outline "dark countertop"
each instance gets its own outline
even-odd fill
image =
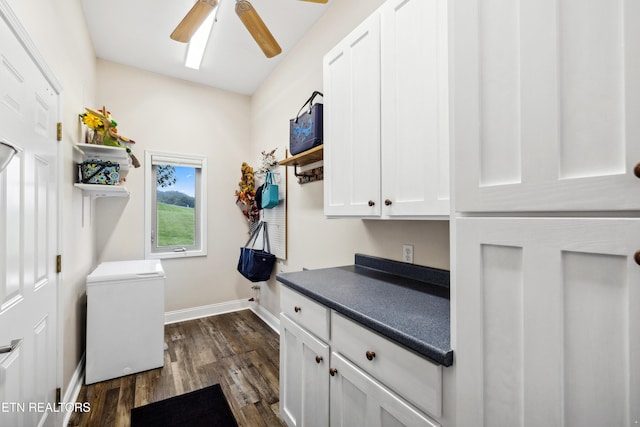
[[[387,337],[443,366],[451,366],[453,362],[453,352],[450,346],[450,322],[449,271],[442,270],[357,254],[354,265],[347,266],[278,274],[276,279],[286,286],[297,291]]]

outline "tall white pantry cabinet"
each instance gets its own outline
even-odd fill
[[[454,268],[456,396],[457,426],[634,426],[640,424],[640,102],[640,2],[633,0],[457,0],[450,2],[451,42],[452,139],[454,146]]]

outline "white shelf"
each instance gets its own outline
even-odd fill
[[[73,185],[78,188],[83,190],[86,195],[89,195],[95,198],[102,197],[129,197],[129,192],[126,187],[119,185],[111,185],[91,184],[77,183]]]

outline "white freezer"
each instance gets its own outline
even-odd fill
[[[85,383],[89,384],[143,371],[163,366],[164,356],[164,285],[165,275],[160,260],[138,260],[134,261],[103,262],[87,278],[87,319],[86,342],[86,366]]]

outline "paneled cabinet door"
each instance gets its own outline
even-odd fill
[[[330,394],[331,398],[330,409],[331,427],[398,427],[402,426],[421,427],[435,427],[440,426],[419,412],[399,397],[384,387],[334,351],[331,355],[331,365]]]
[[[381,189],[382,215],[392,217],[435,215],[449,216],[449,127],[448,123],[447,0],[393,0],[385,3],[381,10],[382,27],[381,40],[381,115],[382,185]]]
[[[640,3],[634,0],[552,1],[527,0],[508,2],[457,0],[452,2],[452,47],[454,68],[451,74],[454,116],[456,211],[527,211],[640,210],[640,180],[633,173],[640,161],[640,87],[637,77],[640,73]]]
[[[631,426],[640,422],[640,260],[640,219],[606,219],[462,218],[457,221],[456,259],[457,343],[456,353],[457,379],[457,423],[462,426]]]
[[[281,315],[280,372],[280,414],[289,427],[320,427],[329,425],[329,346],[315,337],[292,321],[286,315]]]
[[[324,57],[323,68],[324,90],[324,196],[325,216],[380,216],[380,210],[380,18],[376,11]]]

